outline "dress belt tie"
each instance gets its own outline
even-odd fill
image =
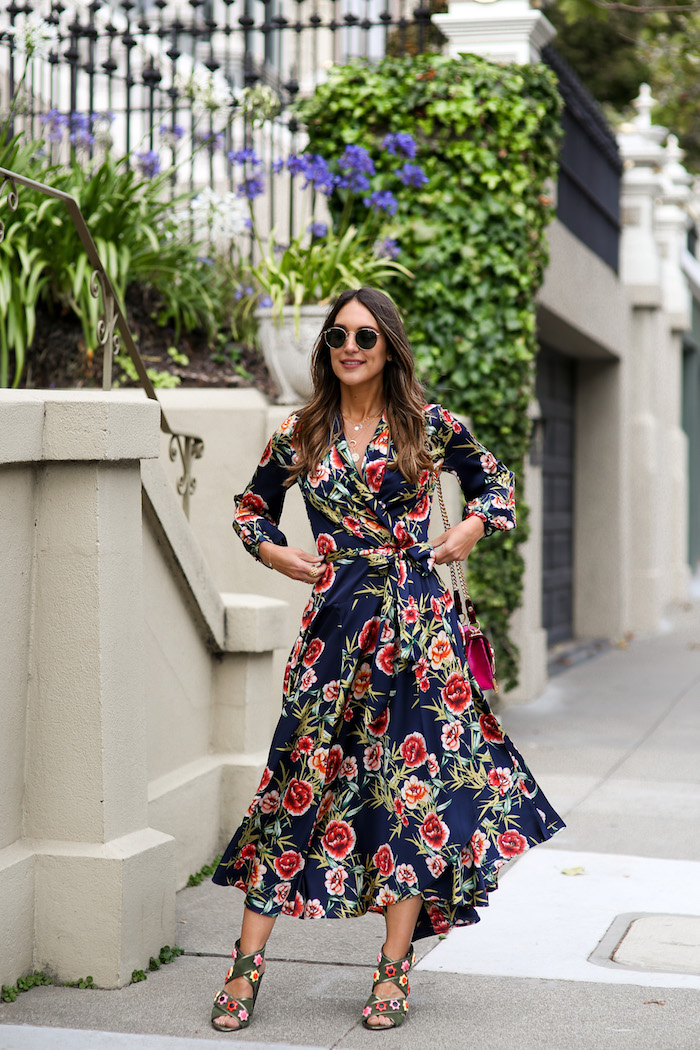
[[[412,596],[408,585],[409,567],[425,577],[432,575],[435,555],[430,543],[420,542],[404,547],[389,545],[361,548],[341,548],[325,553],[325,561],[337,564],[349,564],[357,558],[364,558],[373,569],[386,577],[380,612],[380,629],[388,624],[393,630],[395,640],[398,646],[396,657],[401,663],[416,662],[422,654],[420,642],[423,628],[419,617],[412,612]]]

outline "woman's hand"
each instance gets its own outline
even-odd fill
[[[259,554],[264,563],[293,580],[314,584],[323,572],[324,559],[316,554],[310,554],[301,549],[274,544],[270,541],[263,541],[259,547]]]
[[[446,564],[450,562],[465,560],[485,531],[483,519],[471,515],[441,535],[432,543],[436,556],[435,560],[436,564]]]

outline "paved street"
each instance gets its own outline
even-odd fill
[[[454,931],[447,939],[418,942],[421,958],[412,982],[410,1019],[400,1031],[378,1034],[362,1029],[358,1016],[369,991],[373,957],[382,937],[382,919],[300,922],[289,919],[278,922],[268,947],[269,970],[262,987],[253,1026],[229,1039],[260,1050],[288,1047],[345,1050],[381,1045],[388,1050],[455,1050],[479,1045],[498,1050],[697,1050],[700,1045],[700,599],[674,611],[656,634],[611,649],[556,676],[536,703],[504,712],[503,722],[569,827],[549,845],[535,850],[507,869],[479,927]],[[177,941],[188,954],[136,985],[110,992],[44,987],[23,994],[15,1004],[0,1005],[0,1050],[195,1050],[209,1040],[226,1040],[208,1025],[210,1002],[221,984],[242,904],[241,893],[205,884],[179,893]]]

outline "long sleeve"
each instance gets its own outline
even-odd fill
[[[234,497],[235,507],[233,527],[250,554],[261,561],[258,548],[262,542],[267,540],[279,545],[287,546],[287,540],[283,532],[278,528],[287,490],[285,483],[289,474],[288,468],[293,462],[294,452],[290,436],[297,418],[293,415],[282,424],[269,441],[254,475],[251,481],[242,493]]]
[[[444,458],[441,469],[450,472],[458,478],[465,500],[464,517],[477,516],[484,522],[486,535],[499,531],[508,531],[516,527],[513,473],[470,434],[468,430],[447,411],[440,406],[431,406],[428,412],[428,428],[433,431],[432,440],[437,450],[442,449]]]

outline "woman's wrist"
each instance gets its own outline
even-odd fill
[[[271,569],[275,569],[272,563],[272,551],[275,546],[271,541],[264,541],[259,545],[258,552],[260,558],[267,567]]]
[[[477,540],[483,537],[485,533],[485,523],[481,517],[473,514],[474,515],[469,515],[463,519],[462,524],[466,526],[470,535],[476,535]]]

